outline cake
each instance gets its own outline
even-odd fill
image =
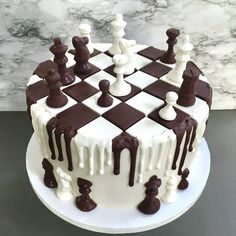
[[[42,169],[44,173],[42,177],[45,187],[52,188],[58,198],[63,201],[71,201],[80,211],[91,211],[98,207],[114,209],[112,210],[135,208],[145,214],[154,214],[160,209],[163,202],[168,203],[174,202],[179,191],[184,191],[190,184],[187,179],[191,172],[191,164],[197,156],[197,151],[205,130],[211,104],[212,90],[207,79],[194,62],[190,61],[189,54],[192,48],[188,36],[184,36],[185,41],[177,44],[176,57],[173,50],[179,31],[175,29],[168,29],[167,34],[168,51],[162,50],[155,47],[136,44],[134,40],[122,40],[125,24],[120,14],[112,23],[114,39],[113,44],[105,43],[92,43],[89,36],[90,27],[84,24],[80,27],[84,37],[73,37],[74,50],[67,51],[68,47],[62,43],[60,39],[55,38],[50,50],[55,57],[40,63],[29,80],[26,91],[27,104],[33,128],[42,156]]]

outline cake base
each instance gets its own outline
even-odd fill
[[[169,204],[161,202],[160,210],[155,215],[145,215],[141,213],[136,209],[127,209],[117,210],[105,209],[98,206],[96,209],[90,212],[81,212],[76,208],[74,199],[65,202],[60,200],[56,197],[55,190],[47,188],[43,183],[43,176],[44,172],[41,165],[42,158],[35,136],[33,134],[27,147],[26,160],[26,166],[30,182],[36,194],[48,209],[64,220],[72,224],[85,229],[97,232],[108,233],[112,234],[119,233],[131,233],[140,232],[156,228],[174,220],[183,214],[194,205],[200,196],[206,184],[210,170],[210,154],[207,142],[203,139],[198,150],[198,154],[193,163],[190,169],[189,186],[186,190],[177,192],[177,197],[174,203]]]

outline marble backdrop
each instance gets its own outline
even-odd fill
[[[166,49],[166,38],[165,31],[170,27],[175,27],[186,33],[190,34],[191,41],[195,47],[192,53],[192,58],[200,67],[209,79],[214,89],[213,109],[229,109],[236,108],[236,0],[185,0],[179,1],[171,0],[67,0],[0,0],[0,84],[0,110],[25,110],[25,89],[28,78],[38,63],[51,57],[48,49],[52,42],[53,37],[58,36],[69,42],[71,37],[78,34],[78,26],[82,21],[92,25],[92,41],[97,42],[112,42],[110,23],[116,13],[123,13],[128,24],[126,28],[126,38],[133,39],[140,43],[155,46]]]

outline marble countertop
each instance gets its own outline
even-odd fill
[[[52,56],[48,50],[54,36],[58,36],[68,42],[74,35],[78,34],[78,24],[83,23],[89,23],[92,27],[92,41],[97,42],[112,42],[112,36],[110,24],[116,13],[123,13],[127,25],[125,38],[134,39],[139,43],[155,46],[166,49],[166,38],[165,31],[171,27],[179,28],[183,32],[188,33],[194,48],[191,57],[203,71],[208,78],[214,90],[213,109],[236,109],[236,103],[236,0],[184,0],[180,1],[170,0],[70,0],[63,1],[59,0],[0,0],[0,79],[0,110],[26,110],[25,91],[27,81],[38,63]]]

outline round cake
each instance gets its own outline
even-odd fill
[[[170,29],[167,33],[169,39],[167,51],[155,47],[136,44],[134,40],[123,40],[121,35],[113,34],[115,38],[113,44],[103,43],[92,43],[90,37],[74,37],[72,41],[76,50],[67,51],[67,46],[62,43],[60,39],[55,38],[50,50],[54,55],[53,59],[40,63],[29,80],[26,92],[28,109],[31,119],[34,132],[42,154],[42,168],[44,172],[43,180],[47,188],[52,188],[58,198],[64,201],[71,200],[80,211],[90,211],[98,207],[115,209],[126,208],[135,208],[145,214],[152,214],[157,212],[161,207],[162,202],[170,203],[175,201],[176,195],[188,187],[188,177],[191,173],[191,164],[197,156],[197,151],[205,130],[211,104],[212,90],[206,78],[194,62],[190,61],[188,54],[191,50],[191,45],[185,35],[183,42],[177,43],[176,57],[173,48],[179,33],[177,29]],[[82,30],[88,29],[83,25]],[[119,23],[122,19],[116,19]],[[118,26],[113,24],[113,28]]]

